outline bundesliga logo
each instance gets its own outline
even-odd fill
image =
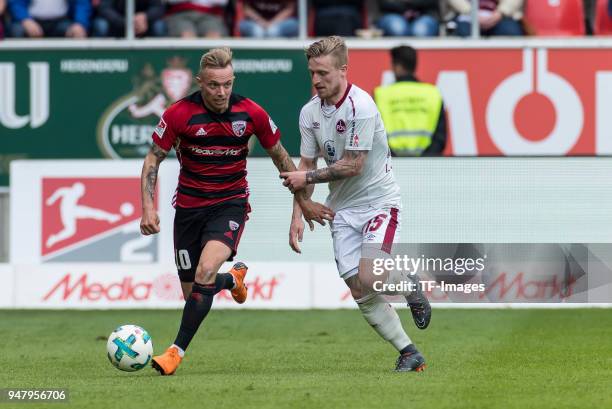
[[[139,191],[140,183],[139,178],[122,178],[81,177],[77,178],[42,178],[41,236],[40,255],[44,262],[104,262],[157,261],[156,239],[143,241],[140,234],[139,221],[141,216]]]

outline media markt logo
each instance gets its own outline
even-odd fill
[[[185,60],[175,56],[168,60],[167,66],[158,74],[151,63],[146,63],[134,81],[134,89],[129,94],[122,96],[109,106],[98,122],[97,133],[98,144],[104,155],[110,158],[135,158],[144,157],[149,149],[152,134],[163,113],[168,106],[187,95],[194,88],[192,79],[193,75],[192,71],[185,66]]]

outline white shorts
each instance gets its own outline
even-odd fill
[[[390,254],[393,243],[399,240],[401,223],[400,213],[400,205],[386,205],[381,207],[363,206],[342,209],[337,212],[331,225],[331,230],[333,242],[335,259],[340,277],[345,280],[357,274],[362,252],[362,244],[380,243],[381,249]]]

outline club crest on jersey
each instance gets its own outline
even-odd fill
[[[324,142],[324,147],[327,154],[330,159],[334,159],[335,157],[335,147],[333,141],[329,140],[328,140]]]
[[[337,121],[336,125],[336,129],[338,133],[343,133],[347,130],[345,121],[341,119]]]
[[[232,129],[235,135],[239,137],[243,135],[245,132],[247,125],[246,121],[242,120],[238,120],[240,121],[233,121],[232,124]]]
[[[230,230],[234,231],[238,230],[239,226],[240,225],[236,222],[232,220],[229,221],[229,226]]]
[[[320,123],[315,121],[315,122],[312,123],[313,130],[314,129],[320,129]]]

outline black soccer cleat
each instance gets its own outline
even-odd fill
[[[407,297],[408,305],[411,311],[413,318],[413,320],[417,328],[422,330],[426,329],[429,325],[431,318],[432,311],[431,306],[427,298],[423,292],[417,287],[416,292]]]
[[[431,318],[431,307],[429,302],[426,297],[423,296],[423,302],[414,302],[407,304],[410,308],[413,318],[413,320],[417,328],[423,330],[427,328],[430,322]]]
[[[415,352],[407,352],[401,355],[397,358],[395,372],[422,372],[426,367],[425,359],[419,352],[415,350]]]

